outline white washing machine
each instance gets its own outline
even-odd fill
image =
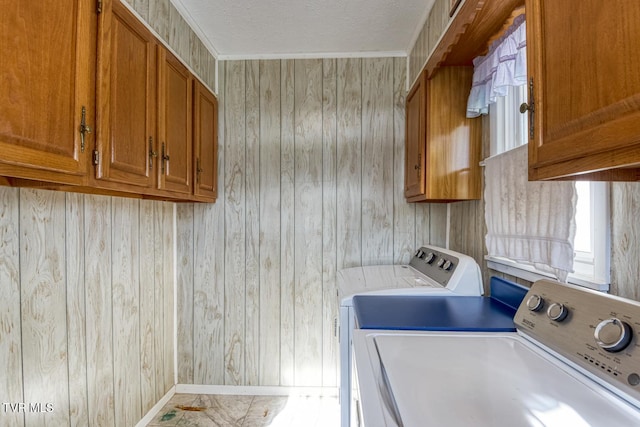
[[[447,295],[480,296],[484,293],[480,268],[473,258],[457,252],[434,246],[424,246],[417,250],[408,265],[380,265],[348,268],[339,271],[337,275],[338,296],[340,303],[339,323],[340,357],[340,389],[341,427],[347,427],[354,425],[351,414],[358,411],[351,411],[353,379],[352,356],[352,343],[353,331],[356,327],[355,315],[353,307],[353,296],[362,294],[397,295],[422,295],[431,294],[441,296]]]
[[[520,426],[541,427],[589,426],[593,427],[640,426],[640,303],[570,285],[545,280],[534,283],[514,317],[517,333],[465,333],[376,330],[359,330],[353,333],[361,420],[364,427],[426,427],[437,426],[468,427]]]

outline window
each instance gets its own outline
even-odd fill
[[[577,181],[576,186],[578,198],[576,210],[576,237],[574,243],[574,273],[569,274],[568,282],[599,290],[608,290],[609,278],[609,210],[608,183],[598,182]],[[489,106],[491,143],[490,148],[490,156],[504,152],[528,142],[528,126],[526,114],[519,114],[520,104],[527,101],[526,86],[510,87],[506,97],[498,97],[497,102]],[[550,277],[548,273],[537,270],[532,266],[501,258],[491,257],[487,259],[489,268],[531,281],[544,277]]]

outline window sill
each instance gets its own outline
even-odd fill
[[[534,267],[517,263],[510,260],[495,257],[485,256],[488,268],[532,282],[542,279],[548,279],[557,280],[553,275],[537,270]],[[574,274],[569,274],[568,281],[569,283],[585,287],[596,291],[609,292],[609,284],[595,282],[591,279],[578,276]]]

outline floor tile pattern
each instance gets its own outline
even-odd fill
[[[337,398],[325,397],[270,396],[218,395],[175,394],[150,423],[146,427],[281,427],[339,427],[339,407]]]

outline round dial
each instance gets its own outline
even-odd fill
[[[415,256],[418,258],[422,258],[420,259],[424,258],[425,252],[420,249],[416,252]]]
[[[441,268],[442,268],[445,262],[446,261],[442,258],[440,258],[437,263],[437,266]]]
[[[534,294],[533,293],[527,300],[526,304],[528,309],[531,311],[535,312],[541,310],[544,306],[544,300],[540,295]]]
[[[426,263],[430,264],[434,261],[435,257],[435,254],[433,252],[429,252],[426,256],[425,261]]]
[[[594,337],[598,345],[603,349],[609,352],[617,352],[622,350],[628,346],[631,340],[633,334],[631,328],[627,323],[615,318],[610,318],[599,323],[595,329]]]
[[[559,322],[563,321],[567,316],[569,311],[563,304],[559,303],[554,303],[549,306],[547,311],[547,315],[550,319],[554,321]]]
[[[443,265],[442,267],[443,269],[448,271],[449,270],[452,268],[453,264],[451,261],[447,260]]]

